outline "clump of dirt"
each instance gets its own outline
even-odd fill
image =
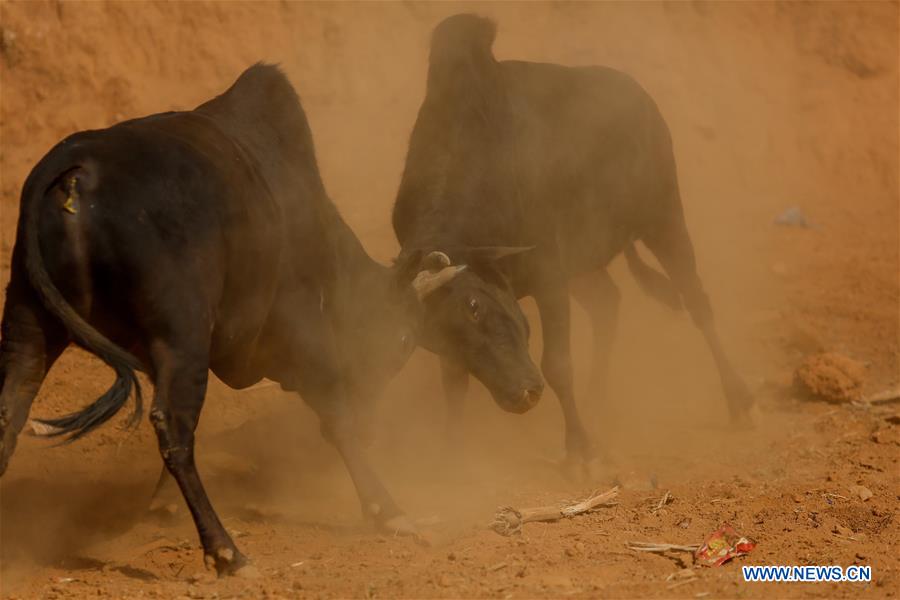
[[[838,403],[854,401],[860,399],[864,383],[866,379],[866,367],[862,363],[837,353],[824,353],[807,357],[794,373],[794,387],[804,397]]]

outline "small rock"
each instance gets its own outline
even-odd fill
[[[860,498],[863,502],[867,501],[873,497],[873,493],[867,487],[860,485],[854,485],[849,488],[850,492],[854,495]]]
[[[797,494],[793,494],[792,497],[793,501],[796,503],[800,503],[802,502],[802,498]]]
[[[677,523],[677,526],[683,529],[686,529],[690,527],[692,520],[690,517],[686,517]]]
[[[447,559],[450,561],[455,561],[457,558],[456,554],[454,552],[450,552],[449,554],[448,552]]]

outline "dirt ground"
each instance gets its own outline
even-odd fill
[[[864,364],[864,396],[900,385],[900,241],[898,237],[898,3],[580,3],[546,4],[298,3],[1,2],[0,13],[0,280],[7,281],[21,186],[29,170],[52,145],[71,132],[155,112],[192,107],[225,89],[244,68],[259,60],[279,62],[291,78],[308,114],[326,187],[352,227],[377,259],[387,261],[397,252],[388,219],[416,112],[423,95],[429,33],[438,20],[461,9],[489,15],[498,21],[497,57],[614,67],[632,74],[656,99],[673,132],[687,219],[724,339],[760,402],[756,429],[732,431],[711,359],[689,317],[659,307],[639,292],[618,259],[610,270],[624,293],[608,398],[587,396],[589,347],[585,316],[575,310],[576,374],[581,408],[611,453],[607,472],[590,481],[568,481],[555,464],[562,454],[562,417],[552,393],[523,417],[502,413],[477,384],[468,398],[463,444],[447,445],[435,358],[419,350],[380,401],[373,462],[431,545],[375,533],[362,521],[350,479],[301,400],[267,389],[236,392],[214,381],[199,430],[198,461],[218,513],[263,575],[260,579],[216,579],[205,570],[196,534],[183,506],[165,521],[144,512],[161,464],[149,426],[123,431],[124,415],[83,441],[61,448],[24,436],[0,486],[0,596],[12,598],[442,597],[896,597],[900,591],[900,479],[897,404],[825,403],[798,398],[791,387],[793,370],[810,354],[831,351]],[[55,366],[32,410],[33,415],[59,415],[92,401],[112,379],[99,361],[74,348]],[[649,555],[626,549],[627,540],[695,544],[726,521],[760,543],[750,555],[717,568],[697,568],[692,578],[676,573],[692,564],[689,554]],[[619,505],[560,523],[526,525],[520,536],[505,538],[486,528],[498,506],[529,507],[578,499],[622,483]],[[867,584],[744,584],[740,565],[872,565],[873,581]],[[778,225],[775,219],[797,206],[812,226]],[[874,494],[864,502],[853,487],[862,485]],[[667,490],[674,500],[655,511]]]

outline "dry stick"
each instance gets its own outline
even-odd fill
[[[670,491],[666,491],[665,493],[655,508],[651,509],[651,512],[656,512],[663,508],[669,501],[671,497]]]
[[[700,545],[681,545],[664,543],[650,542],[644,542],[628,541],[625,546],[632,550],[659,553],[672,551],[689,552],[694,552],[699,549]]]
[[[571,517],[588,512],[600,507],[614,506],[618,503],[613,500],[618,496],[619,488],[617,486],[601,494],[596,490],[589,498],[575,504],[563,507],[549,506],[532,508],[518,509],[511,507],[499,507],[490,526],[497,533],[507,536],[520,532],[522,525],[527,522],[544,521],[554,521]]]
[[[871,404],[887,404],[896,402],[900,402],[900,388],[896,388],[891,390],[887,390],[873,394],[865,398],[865,401]]]

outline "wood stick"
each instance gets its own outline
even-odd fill
[[[671,498],[670,490],[665,492],[665,493],[655,508],[651,509],[651,512],[656,512],[663,508],[667,504]]]
[[[686,552],[694,552],[699,549],[700,545],[681,545],[665,543],[649,542],[642,542],[630,541],[625,544],[631,550],[657,553],[673,551]]]
[[[888,404],[898,402],[900,402],[900,388],[894,388],[896,389],[887,390],[870,395],[863,400],[871,404]]]
[[[605,492],[596,491],[588,498],[580,502],[563,507],[549,506],[519,509],[508,507],[499,507],[490,528],[499,534],[507,536],[519,533],[524,523],[538,521],[549,522],[571,517],[588,512],[600,507],[614,506],[618,503],[613,500],[617,497],[619,490],[617,486]]]

